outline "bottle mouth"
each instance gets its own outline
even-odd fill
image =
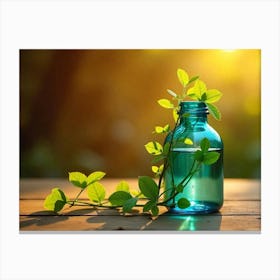
[[[199,101],[182,101],[180,104],[179,114],[181,115],[185,113],[194,114],[209,114],[209,111],[207,106],[205,102]]]

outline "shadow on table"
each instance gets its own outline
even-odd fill
[[[81,216],[86,215],[92,212],[93,210],[91,207],[90,209],[74,210],[72,211],[67,213],[67,215],[63,214],[59,215],[55,213],[52,211],[40,211],[34,212],[27,216],[26,215],[27,220],[21,221],[20,222],[20,229],[26,227],[34,225],[39,226],[43,226],[57,223],[62,222],[67,220],[73,216]]]
[[[137,210],[125,215],[125,216],[118,211],[114,209],[110,210],[106,209],[107,210],[89,208],[87,209],[79,209],[71,211],[61,214],[54,213],[53,211],[42,211],[34,212],[30,214],[25,216],[24,220],[20,221],[20,230],[25,230],[25,228],[32,228],[36,230],[44,231],[45,230],[44,226],[47,226],[47,230],[63,231],[66,230],[63,223],[69,221],[74,217],[78,217],[80,216],[85,218],[85,223],[82,230],[86,231],[95,230],[104,230],[108,231],[123,230],[141,230],[147,223],[151,221],[151,218],[149,214],[139,214],[139,211]],[[69,224],[67,227],[67,231],[77,231],[78,229],[73,223],[73,228],[69,229]]]
[[[153,219],[150,215],[145,213],[140,213],[137,209],[132,212],[124,215],[117,211],[113,216],[112,214],[108,215],[108,211],[104,211],[103,213],[99,213],[99,215],[89,217],[86,222],[90,223],[93,227],[93,229],[108,231],[124,230],[125,231],[140,231],[145,228],[147,224],[152,223]]]
[[[172,231],[176,232],[181,231],[219,231],[220,229],[222,218],[221,213],[210,214],[206,215],[176,215],[168,213],[165,213],[161,215],[156,217],[151,217],[148,215],[136,215],[128,216],[124,217],[120,215],[104,219],[100,216],[90,217],[87,222],[95,224],[103,224],[97,229],[102,230],[115,230],[154,231]]]
[[[221,214],[219,213],[204,215],[177,215],[168,213],[164,213],[156,217],[152,217],[148,214],[139,213],[137,210],[125,216],[116,210],[94,210],[90,208],[88,209],[78,209],[59,215],[51,211],[38,211],[26,216],[24,220],[20,222],[20,229],[24,229],[26,227],[42,227],[40,230],[44,231],[44,226],[48,226],[52,224],[56,224],[60,223],[60,225],[53,227],[53,230],[63,231],[63,223],[73,217],[78,216],[86,217],[85,218],[86,225],[83,230],[114,231],[118,230],[131,231],[172,231],[176,232],[181,231],[216,231],[220,230],[222,218]],[[77,227],[69,230],[77,231]]]

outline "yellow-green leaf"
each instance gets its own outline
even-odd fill
[[[152,166],[152,170],[155,174],[156,173],[159,171],[159,167],[157,166]]]
[[[209,103],[213,103],[218,101],[222,97],[222,93],[219,91],[215,89],[209,89],[211,90],[207,90],[206,94],[206,98],[205,102]]]
[[[210,113],[215,119],[220,120],[221,120],[221,114],[219,110],[215,105],[208,103],[206,103],[207,106]]]
[[[186,71],[182,69],[177,69],[177,75],[180,82],[183,86],[184,88],[188,83],[189,81],[189,77]]]
[[[140,198],[145,198],[145,196],[138,190],[131,190],[130,192],[132,196]]]
[[[159,174],[163,171],[164,165],[162,164],[163,165],[158,166],[160,167],[153,165],[151,169],[152,169],[152,170],[155,174]]]
[[[170,129],[170,125],[168,124],[164,126],[163,129],[164,132],[168,132]]]
[[[103,185],[99,182],[97,181],[92,184],[88,186],[88,196],[90,199],[92,201],[100,203],[105,199],[105,189]]]
[[[73,185],[81,188],[85,188],[87,185],[87,176],[84,174],[80,172],[69,172],[69,180]]]
[[[44,208],[55,212],[59,212],[63,208],[66,203],[67,199],[63,191],[56,187],[52,189],[51,194],[49,194],[46,198],[44,202]]]
[[[186,138],[184,141],[185,144],[189,145],[193,145],[193,141],[189,138]]]
[[[195,82],[194,86],[187,91],[187,95],[192,98],[195,99],[200,100],[203,94],[203,93],[207,92],[207,88],[204,82],[198,79]]]
[[[171,100],[165,99],[160,99],[159,101],[158,99],[158,104],[162,107],[168,109],[173,109],[174,107],[174,105],[169,101]]]
[[[169,132],[170,128],[169,124],[165,125],[164,127],[160,126],[155,126],[154,134],[155,133],[159,134]]]
[[[162,133],[163,133],[164,129],[163,127],[159,126],[155,126],[155,132],[159,134]]]
[[[88,185],[93,183],[93,182],[101,180],[101,179],[107,174],[101,171],[96,171],[92,173],[87,177],[87,183]]]
[[[117,191],[124,191],[129,193],[129,185],[125,180],[121,180],[123,181],[120,181],[116,188]]]
[[[173,112],[173,116],[175,123],[178,121],[179,115],[176,108],[175,110],[174,108]]]
[[[162,145],[159,143],[155,141],[151,141],[153,142],[148,142],[145,146],[145,148],[149,154],[158,155],[160,155],[162,153],[163,149]]]

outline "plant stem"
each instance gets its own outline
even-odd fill
[[[180,184],[185,184],[185,187],[184,185],[183,190],[186,186],[187,188],[187,185],[193,176],[200,168],[200,164],[201,165],[200,163],[195,170],[191,170],[195,167],[196,160],[194,160],[194,161],[191,168],[190,172],[188,174],[177,186],[182,185]],[[177,194],[181,193],[176,190],[176,187],[173,187],[174,192],[169,198],[164,201],[157,204],[158,205],[162,205],[167,206],[166,203],[173,199],[175,199],[176,195],[179,195]],[[187,182],[184,181],[188,180],[187,181]]]
[[[75,202],[75,206],[90,206],[100,208],[114,209],[123,207],[123,205],[105,205],[87,202],[86,202],[79,200],[70,200],[66,203],[70,204],[70,208],[71,207],[73,202]],[[137,204],[133,207],[142,207],[146,204]]]
[[[74,206],[75,203],[78,199],[81,194],[86,188],[86,187],[80,190],[80,191],[76,197],[72,202],[72,203],[70,207]]]
[[[158,184],[158,188],[160,189],[163,177],[168,165],[168,160],[167,160],[170,153],[173,142],[175,131],[175,130],[177,127],[179,123],[180,118],[178,117],[175,124],[173,131],[170,133],[172,133],[170,143],[166,157],[164,161],[164,165],[163,170],[160,176]]]

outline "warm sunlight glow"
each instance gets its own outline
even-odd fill
[[[231,53],[237,51],[237,49],[224,49],[221,51]]]

